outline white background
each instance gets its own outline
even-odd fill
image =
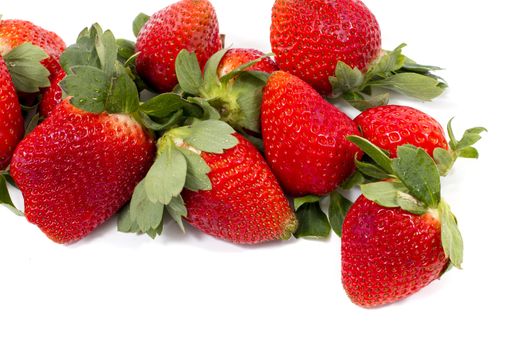
[[[344,293],[340,280],[340,239],[335,236],[328,242],[297,241],[254,248],[237,247],[194,232],[182,236],[172,223],[166,227],[164,236],[156,240],[116,233],[114,219],[80,243],[67,247],[53,244],[35,227],[0,207],[0,349],[279,349],[283,348],[304,349],[428,349],[459,348],[524,349],[523,320],[525,312],[523,279],[525,232],[521,223],[524,196],[521,143],[525,125],[523,107],[523,12],[518,8],[520,1],[394,1],[366,0],[382,26],[384,48],[391,49],[401,42],[408,42],[407,54],[421,63],[435,64],[448,68],[443,74],[451,86],[448,92],[434,103],[424,104],[398,99],[393,101],[419,107],[444,123],[455,115],[458,133],[468,127],[482,125],[491,130],[479,146],[482,158],[478,161],[460,160],[454,173],[446,180],[444,194],[458,216],[466,244],[464,271],[453,271],[418,294],[400,303],[375,310],[365,310],[353,305]],[[0,9],[5,17],[27,19],[58,33],[71,45],[81,28],[97,21],[113,30],[117,36],[131,38],[131,21],[140,10],[149,14],[167,5],[170,1],[76,1],[60,2],[3,0]],[[270,51],[269,35],[271,0],[247,1],[213,0],[228,44]]]

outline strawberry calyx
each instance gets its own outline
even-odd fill
[[[41,88],[45,88],[50,86],[49,76],[50,72],[41,62],[49,57],[43,49],[30,43],[24,43],[9,50],[0,48],[0,53],[2,55],[16,90],[22,93],[38,93]]]
[[[184,232],[182,218],[188,214],[181,194],[184,189],[195,191],[208,191],[213,188],[208,175],[211,170],[201,156],[202,152],[221,154],[226,150],[236,146],[238,141],[234,134],[234,129],[224,122],[217,120],[202,120],[194,119],[191,125],[175,128],[168,131],[157,141],[157,156],[153,165],[144,179],[137,185],[130,203],[120,213],[118,225],[118,231],[132,233],[145,233],[154,238],[161,234],[163,230],[165,211],[175,220]]]
[[[477,149],[473,147],[477,142],[481,140],[481,133],[487,132],[487,129],[483,127],[475,127],[467,130],[459,141],[455,136],[452,127],[453,117],[447,125],[447,129],[450,141],[448,150],[441,148],[435,148],[433,156],[441,175],[444,176],[448,175],[458,158],[477,159],[479,158],[479,153]]]
[[[376,180],[361,185],[361,191],[366,198],[386,208],[399,208],[416,215],[424,215],[429,213],[440,218],[441,226],[442,244],[445,254],[453,266],[460,268],[463,260],[463,242],[456,219],[449,206],[441,197],[441,176],[437,165],[433,158],[422,149],[411,145],[405,145],[398,147],[397,158],[391,159],[387,153],[366,139],[356,136],[349,136],[348,140],[360,148],[374,162],[357,164],[358,169],[365,176]]]
[[[331,98],[337,98],[341,97],[355,108],[362,111],[375,107],[388,104],[390,97],[390,92],[398,93],[424,101],[430,101],[441,95],[448,86],[443,79],[432,73],[443,68],[434,66],[422,65],[404,55],[401,50],[407,45],[402,44],[392,51],[383,50],[382,54],[372,63],[366,72],[362,72],[357,68],[353,68],[343,62],[338,62],[334,75],[330,80],[333,90]]]
[[[14,182],[9,173],[9,169],[0,171],[0,206],[4,206],[16,215],[20,216],[24,216],[24,213],[18,209],[13,202],[9,193],[8,188],[8,184],[13,185],[11,186],[16,186]]]
[[[242,132],[246,130],[260,134],[260,109],[262,101],[262,90],[266,83],[268,77],[267,73],[255,71],[244,71],[248,68],[256,64],[271,55],[265,55],[241,66],[219,79],[217,72],[218,66],[228,49],[222,49],[213,55],[205,66],[203,73],[200,69],[196,55],[185,50],[180,52],[176,60],[176,71],[179,84],[176,88],[176,92],[183,94],[189,102],[199,105],[205,112],[209,118],[222,120],[233,126],[237,130]]]

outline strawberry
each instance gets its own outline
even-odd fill
[[[83,31],[79,39],[81,46],[73,45],[64,53],[63,62],[69,75],[60,83],[69,97],[51,112],[50,116],[23,140],[16,149],[11,165],[11,175],[23,194],[26,214],[29,221],[38,225],[49,238],[59,243],[72,243],[86,236],[128,202],[136,185],[144,176],[153,162],[155,151],[155,145],[152,137],[135,119],[138,115],[139,99],[136,87],[126,70],[117,60],[115,39],[110,31],[103,32],[99,25],[94,25],[91,29]]]
[[[463,242],[455,217],[441,195],[441,184],[438,166],[426,150],[410,145],[399,146],[396,151],[397,158],[391,160],[385,152],[367,140],[356,136],[349,136],[350,140],[361,148],[377,165],[376,173],[383,172],[389,180],[369,183],[360,186],[363,193],[352,207],[344,221],[342,233],[342,271],[343,285],[347,293],[354,303],[364,307],[375,307],[391,303],[410,296],[441,276],[449,266],[461,267],[463,259]]]
[[[211,169],[209,175],[212,185],[212,190],[193,192],[186,189],[182,195],[188,211],[187,219],[190,224],[211,235],[237,244],[254,244],[272,240],[287,239],[294,233],[297,227],[297,221],[283,192],[265,161],[254,146],[238,134],[234,134],[239,142],[237,146],[228,150],[223,154],[213,154],[203,153],[202,157]]]
[[[142,78],[158,92],[169,92],[177,85],[177,76],[175,70],[175,60],[179,52],[183,49],[196,53],[201,69],[213,53],[221,49],[222,45],[219,33],[219,28],[215,10],[208,0],[182,0],[155,13],[145,24],[140,31],[137,39],[136,50],[139,54],[136,60],[137,71]]]
[[[280,68],[297,76],[311,85],[322,94],[329,94],[332,90],[329,78],[334,72],[337,64],[340,60],[353,68],[365,71],[378,56],[381,51],[381,35],[379,26],[375,17],[360,0],[276,0],[272,11],[271,42],[273,51],[276,55],[276,61]]]
[[[72,243],[86,236],[120,209],[130,198],[135,186],[144,176],[153,160],[155,147],[152,139],[137,122],[125,114],[91,113],[85,112],[64,101],[51,113],[49,117],[22,141],[15,152],[11,167],[11,174],[24,196],[25,212],[28,220],[36,225],[54,241],[58,243]]]
[[[243,65],[252,61],[259,59],[265,55],[260,51],[252,49],[229,49],[223,57],[218,68],[218,76],[221,78],[231,72]],[[246,69],[246,71],[262,71],[270,74],[280,69],[271,58],[267,57],[254,65]]]
[[[58,74],[52,74],[50,77],[50,87],[43,90],[41,100],[39,106],[39,110],[40,114],[43,118],[47,118],[51,113],[52,110],[58,105],[59,105],[63,98],[63,92],[60,86],[60,82],[65,78],[66,74],[62,69],[57,70]]]
[[[296,196],[311,194],[322,196],[332,191],[347,178],[351,175],[355,168],[354,159],[359,153],[357,147],[346,140],[346,136],[359,134],[357,126],[349,117],[327,102],[309,85],[291,74],[280,71],[271,75],[264,90],[261,117],[263,139],[266,157],[272,170],[287,193]]]
[[[2,56],[0,56],[0,170],[6,168],[10,161],[16,146],[22,137],[24,132],[24,121],[22,116],[21,109],[12,80]]]
[[[344,287],[354,303],[364,307],[372,307],[394,302],[402,299],[418,291],[440,277],[448,265],[448,260],[442,247],[441,238],[441,224],[439,218],[432,214],[417,215],[409,213],[399,208],[385,208],[361,195],[350,210],[343,225],[342,248],[342,266]]]
[[[369,109],[359,115],[355,120],[365,138],[389,153],[393,157],[397,157],[397,148],[407,143],[423,149],[436,160],[443,174],[447,174],[453,164],[458,157],[471,158],[478,158],[478,151],[472,147],[480,138],[479,134],[487,129],[481,128],[468,129],[461,142],[456,140],[449,124],[449,132],[451,140],[451,146],[447,142],[445,133],[439,122],[430,116],[416,109],[405,106],[389,105]]]

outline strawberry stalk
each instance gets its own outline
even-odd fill
[[[362,111],[371,108],[388,104],[391,92],[399,93],[423,101],[430,101],[441,95],[448,86],[443,79],[433,74],[433,72],[442,69],[435,66],[421,65],[404,55],[401,50],[407,45],[402,44],[392,51],[385,51],[371,65],[365,73],[356,68],[352,68],[343,62],[338,62],[334,75],[330,80],[333,90],[331,97],[336,98],[341,97],[355,108]]]

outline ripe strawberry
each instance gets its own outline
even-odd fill
[[[392,157],[396,158],[398,146],[409,144],[423,148],[429,155],[433,155],[434,149],[441,148],[448,150],[448,145],[443,128],[437,121],[428,115],[420,111],[410,107],[404,106],[389,105],[369,109],[359,115],[355,120],[362,132],[364,137],[381,148],[389,152]]]
[[[419,110],[405,106],[389,105],[369,109],[359,115],[355,120],[365,138],[389,153],[392,158],[397,157],[397,147],[409,144],[423,149],[437,161],[442,175],[446,175],[451,169],[458,157],[469,158],[478,158],[478,151],[472,147],[480,138],[480,133],[487,130],[483,128],[474,128],[467,130],[460,141],[456,140],[450,124],[448,129],[451,142],[450,146],[446,139],[445,132],[437,120]]]
[[[50,115],[52,110],[62,101],[63,96],[63,92],[60,86],[60,82],[66,77],[66,73],[61,69],[57,70],[58,74],[52,75],[50,77],[50,87],[43,90],[41,100],[39,106],[39,112],[42,117],[46,118]]]
[[[28,42],[43,49],[49,57],[42,62],[45,67],[50,71],[51,77],[59,74],[61,70],[59,62],[61,53],[65,50],[65,43],[58,35],[53,32],[44,29],[28,21],[18,20],[0,20],[0,53],[2,55],[20,45]]]
[[[21,109],[12,80],[4,61],[0,54],[0,170],[6,168],[10,161],[16,146],[22,137],[24,130],[24,121],[22,116]]]
[[[297,220],[286,198],[275,177],[256,148],[239,134],[234,135],[239,141],[238,145],[222,154],[203,153],[202,157],[211,169],[209,175],[212,185],[212,190],[193,192],[186,189],[182,195],[188,211],[187,219],[189,223],[210,235],[239,244],[255,244],[273,240],[290,238],[297,228]]]
[[[441,241],[441,226],[439,217],[430,213],[419,215],[409,213],[399,208],[384,208],[361,195],[350,210],[343,225],[342,246],[342,266],[343,284],[347,293],[354,303],[364,307],[373,307],[398,301],[418,291],[440,277],[448,265],[448,260],[444,252]]]
[[[144,131],[140,125],[127,115],[102,113],[98,114],[85,112],[64,101],[52,112],[50,116],[21,142],[16,151],[11,166],[11,174],[24,196],[25,212],[28,220],[36,225],[53,240],[58,243],[72,243],[84,237],[117,212],[130,198],[136,185],[145,175],[154,158],[155,148],[152,138]]]
[[[226,52],[221,61],[218,68],[218,74],[220,78],[224,76],[242,65],[258,59],[265,55],[260,51],[252,49],[231,49]],[[246,71],[262,71],[270,74],[280,69],[271,58],[267,57],[261,61],[254,65],[246,69]]]
[[[309,85],[291,74],[280,71],[271,75],[264,90],[261,119],[265,154],[271,168],[286,192],[294,196],[313,194],[322,196],[334,190],[342,182],[351,175],[355,168],[354,160],[359,149],[346,140],[347,136],[360,134],[352,119],[327,102]]]
[[[281,69],[297,76],[311,85],[322,94],[329,94],[332,90],[329,77],[333,76],[338,61],[342,61],[351,67],[365,71],[381,52],[381,35],[379,26],[375,17],[365,5],[359,0],[276,0],[272,14],[271,39],[272,49],[276,56],[277,63]]]
[[[202,69],[210,56],[220,49],[222,45],[219,33],[219,27],[215,11],[209,0],[182,0],[161,10],[153,15],[142,28],[137,39],[136,51],[140,53],[136,60],[137,71],[144,80],[156,90],[162,92],[171,91],[177,83],[177,77],[175,71],[175,60],[179,52],[183,49],[196,53]]]

